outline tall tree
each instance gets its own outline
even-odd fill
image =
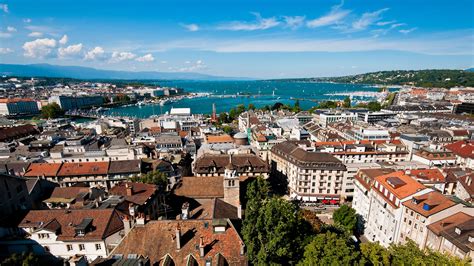
[[[335,223],[336,224],[341,226],[345,228],[349,233],[353,234],[356,228],[357,224],[357,215],[355,210],[347,205],[343,205],[333,213],[333,219]]]
[[[162,189],[166,189],[169,182],[168,177],[163,172],[157,171],[151,171],[144,175],[140,176],[135,176],[131,178],[131,181],[157,185],[158,187]]]
[[[254,104],[253,103],[249,103],[248,108],[248,110],[255,110],[256,108]]]
[[[343,107],[346,108],[350,108],[351,106],[351,101],[350,97],[346,97],[343,102]]]
[[[359,264],[362,265],[390,265],[390,262],[391,256],[389,251],[378,243],[373,243],[370,242],[366,243],[361,243],[360,248],[361,256]]]
[[[328,232],[316,235],[310,243],[306,246],[303,260],[298,264],[311,266],[316,265],[353,265],[358,261],[359,254],[352,242],[344,237],[329,231]]]
[[[57,103],[53,102],[54,103],[51,103],[42,107],[41,109],[41,113],[42,117],[48,119],[52,119],[60,117],[64,115],[64,111],[61,108]]]

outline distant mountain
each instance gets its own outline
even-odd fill
[[[472,72],[474,72],[474,68],[468,68],[470,69],[465,69],[465,71]]]
[[[474,87],[474,72],[466,70],[396,70],[392,71],[383,71],[361,74],[347,76],[337,77],[306,78],[300,79],[286,79],[286,81],[303,82],[325,82],[348,83],[359,84],[382,85],[410,85],[422,87],[440,87],[449,88],[457,86]]]
[[[167,72],[145,71],[131,72],[133,71],[126,71],[104,70],[86,67],[74,66],[64,66],[45,64],[32,64],[28,65],[12,64],[0,64],[0,74],[3,75],[25,77],[47,77],[64,78],[87,79],[113,79],[136,80],[144,79],[151,80],[223,80],[249,80],[248,78],[228,77],[222,77],[190,72]]]

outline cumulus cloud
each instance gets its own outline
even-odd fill
[[[1,48],[0,46],[0,54],[5,54],[12,53],[13,51],[12,49],[8,48]]]
[[[66,47],[60,47],[58,50],[58,57],[62,58],[69,57],[77,55],[81,52],[83,47],[82,43],[78,43],[80,44],[70,45]]]
[[[201,28],[196,24],[181,24],[181,26],[185,28],[187,30],[193,32],[197,31]]]
[[[84,59],[87,60],[101,60],[105,58],[105,52],[103,48],[99,46],[96,47],[90,50],[85,54]]]
[[[352,23],[352,28],[355,30],[363,30],[370,26],[371,25],[381,20],[381,14],[389,10],[388,8],[384,8],[373,12],[367,12],[362,15],[360,19],[357,20]]]
[[[25,42],[22,47],[24,50],[24,56],[34,58],[43,58],[49,56],[53,50],[56,46],[56,40],[52,39],[45,38],[43,39],[37,39],[33,41]]]
[[[191,72],[200,70],[208,68],[207,67],[207,66],[202,60],[198,60],[194,62],[188,61],[185,62],[186,66],[182,67],[169,67],[168,69],[172,71],[181,72]]]
[[[152,54],[146,54],[146,55],[136,58],[136,61],[141,62],[153,62],[155,59]]]
[[[17,30],[15,27],[9,26],[7,28],[8,33],[9,32],[16,32]]]
[[[341,23],[351,12],[352,11],[348,10],[342,9],[342,4],[331,7],[333,8],[331,10],[328,14],[312,20],[310,20],[306,23],[307,27],[311,28],[315,28],[319,27],[328,26]]]
[[[253,12],[255,13],[251,13],[256,17],[256,20],[251,22],[241,21],[235,21],[223,24],[217,27],[218,30],[242,31],[247,31],[264,30],[272,28],[277,26],[281,23],[275,17],[263,18],[259,13]]]
[[[286,27],[293,29],[295,29],[300,27],[303,25],[305,18],[305,16],[283,16],[283,19],[286,25]]]
[[[63,36],[59,41],[59,42],[61,45],[65,45],[68,41],[68,36],[67,35],[63,35]]]
[[[43,35],[43,33],[41,32],[32,32],[27,35],[30,37],[42,37]]]
[[[113,52],[112,54],[111,61],[114,62],[119,62],[128,60],[132,60],[137,57],[136,56],[136,55],[130,52]]]
[[[9,9],[7,4],[0,3],[0,10],[1,10],[6,13],[9,13]]]

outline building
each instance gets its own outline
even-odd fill
[[[197,176],[224,176],[226,167],[232,165],[238,176],[253,177],[264,176],[262,177],[267,178],[269,173],[268,164],[256,155],[254,154],[236,154],[232,155],[214,154],[204,154],[196,159],[194,163],[193,173]]]
[[[61,95],[59,96],[51,96],[48,100],[49,103],[56,103],[64,110],[72,110],[89,107],[102,105],[104,102],[104,98],[101,96],[69,96]]]
[[[419,196],[431,191],[402,171],[398,171],[376,177],[369,192],[370,205],[366,223],[365,234],[369,241],[374,242],[378,242],[383,246],[387,247],[392,243],[397,243],[400,233],[401,218],[403,214],[403,209],[402,207],[404,202],[410,200],[415,196]]]
[[[456,162],[460,165],[465,167],[474,168],[474,141],[468,140],[462,140],[446,145],[445,148],[453,153],[456,157]]]
[[[470,172],[469,173],[465,173],[461,175],[457,178],[456,188],[454,194],[461,199],[469,202],[473,202],[474,198],[474,185],[473,181],[474,177],[474,173]]]
[[[123,235],[124,226],[118,213],[113,209],[75,209],[73,210],[33,210],[29,212],[21,222],[19,226],[28,234],[28,238],[36,242],[42,246],[45,251],[53,255],[67,259],[76,255],[85,255],[90,262],[99,257],[107,257],[111,251],[120,241]]]
[[[23,215],[32,207],[32,203],[30,199],[28,189],[26,183],[27,179],[7,174],[0,174],[0,238],[5,234],[9,234],[4,229],[16,226],[19,216]]]
[[[357,114],[352,112],[332,111],[326,111],[316,116],[316,119],[323,128],[327,127],[327,125],[332,123],[339,122],[351,121],[355,121],[359,118]]]
[[[396,117],[397,115],[398,114],[387,112],[358,112],[357,115],[358,121],[361,121],[370,124],[374,124],[381,121],[388,119],[392,119]]]
[[[182,140],[180,136],[176,134],[170,134],[172,133],[166,134],[163,133],[161,134],[155,138],[156,148],[159,152],[166,153],[170,152],[173,153],[182,152],[183,150],[183,144]]]
[[[445,252],[458,257],[474,259],[474,217],[470,214],[462,212],[457,213],[438,221],[428,225],[428,233],[426,242],[426,246],[432,249],[443,253]]]
[[[431,148],[425,147],[414,153],[412,157],[412,160],[420,162],[427,165],[431,167],[435,166],[437,167],[448,166],[452,166],[456,165],[456,158],[452,152],[444,150],[438,150]]]
[[[313,202],[325,200],[339,201],[343,190],[343,177],[346,167],[336,158],[329,153],[313,152],[307,151],[296,142],[292,141],[287,141],[275,145],[271,150],[270,160],[272,176],[284,182],[288,183],[288,190],[290,197]]]
[[[9,98],[7,99],[0,99],[0,115],[10,116],[27,115],[39,114],[38,104],[35,100],[26,98]]]

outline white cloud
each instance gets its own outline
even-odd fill
[[[182,24],[180,25],[189,31],[194,32],[199,30],[201,28],[196,24]]]
[[[264,30],[272,28],[277,26],[281,23],[274,17],[264,18],[258,13],[254,12],[255,13],[251,13],[256,17],[256,20],[252,22],[239,21],[235,21],[223,24],[217,27],[218,30],[242,31],[247,31]]]
[[[99,46],[96,47],[90,50],[85,54],[84,59],[87,60],[101,60],[105,58],[105,52],[103,48]]]
[[[43,35],[43,33],[39,32],[32,32],[27,35],[30,37],[42,37]]]
[[[65,45],[68,41],[68,36],[67,35],[63,35],[63,36],[59,41],[59,42],[61,45]]]
[[[386,8],[385,8],[372,12],[367,12],[362,15],[360,19],[353,22],[352,25],[353,30],[363,30],[382,19],[380,15],[390,9]]]
[[[171,71],[180,72],[191,72],[200,70],[208,68],[207,67],[207,66],[202,60],[198,60],[194,62],[187,61],[185,62],[187,65],[183,67],[169,67],[167,68]]]
[[[299,28],[300,27],[303,25],[305,18],[305,16],[283,16],[284,22],[285,20],[286,27],[293,29]]]
[[[4,4],[0,3],[0,10],[1,10],[6,13],[9,13],[9,9],[7,4]]]
[[[43,58],[49,56],[53,50],[56,46],[56,40],[52,39],[45,38],[43,39],[37,39],[33,41],[27,42],[24,43],[22,47],[24,50],[24,56],[34,58]]]
[[[82,43],[78,43],[80,44],[70,45],[66,47],[60,47],[58,50],[58,56],[61,58],[63,58],[77,55],[81,52],[83,47]]]
[[[30,23],[33,21],[29,18],[26,18],[22,20],[24,21],[22,22],[26,23]]]
[[[376,23],[377,26],[383,26],[395,23],[397,21],[391,20],[393,21],[381,21]]]
[[[112,53],[111,62],[118,62],[127,60],[131,60],[135,58],[136,56],[135,54],[128,52],[114,52]]]
[[[1,48],[0,46],[0,54],[5,54],[12,53],[13,51],[12,49],[8,48]]]
[[[399,32],[403,34],[407,34],[412,32],[416,30],[418,28],[413,28],[409,29],[399,30]]]
[[[0,32],[0,38],[8,38],[12,37],[12,34],[9,32]]]
[[[161,61],[160,63],[165,64],[169,63],[166,61]]]
[[[155,59],[152,54],[146,54],[146,55],[136,58],[136,61],[141,62],[153,62]]]
[[[8,33],[9,32],[16,32],[17,30],[15,27],[9,26],[7,28]]]
[[[341,23],[351,12],[350,10],[341,9],[342,5],[343,4],[341,4],[332,7],[331,11],[327,14],[321,17],[311,20],[310,20],[306,23],[307,27],[312,28],[327,26]]]

